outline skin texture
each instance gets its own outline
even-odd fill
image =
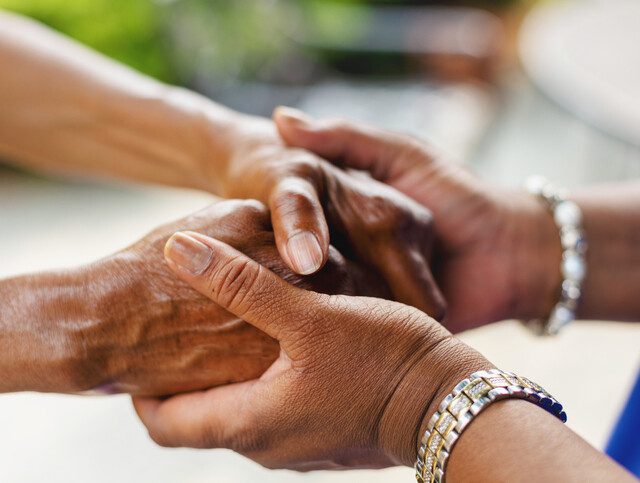
[[[390,293],[373,270],[350,261],[333,248],[325,268],[316,275],[304,278],[291,272],[283,263],[276,250],[267,209],[257,201],[222,201],[186,218],[159,228],[131,247],[86,267],[64,273],[34,275],[7,281],[0,285],[3,303],[1,348],[2,388],[4,392],[26,390],[65,392],[97,391],[102,393],[123,392],[151,395],[169,394],[255,378],[262,374],[276,358],[279,350],[277,342],[203,297],[175,277],[164,263],[162,252],[166,240],[178,229],[194,229],[223,240],[264,264],[293,284],[327,293],[364,294],[388,297]]]
[[[290,253],[286,248],[288,234],[309,231],[319,240],[322,248],[328,243],[330,226],[332,243],[341,250],[353,250],[360,259],[375,267],[390,287],[395,299],[416,307],[440,320],[444,314],[445,302],[431,275],[430,262],[432,247],[431,216],[419,204],[407,197],[398,197],[399,193],[361,173],[352,172],[350,175],[303,149],[286,149],[276,134],[272,123],[261,120],[251,120],[242,125],[253,133],[243,137],[224,177],[225,196],[236,198],[256,197],[270,207],[276,240],[280,252],[289,266],[294,267]],[[422,246],[422,240],[427,240],[428,246]]]
[[[163,85],[129,70],[31,22],[0,13],[0,65],[11,65],[0,77],[0,155],[20,165],[69,174],[98,175],[207,190],[214,193],[260,199],[270,207],[275,237],[268,227],[246,232],[234,220],[200,215],[167,231],[190,228],[223,238],[295,283],[276,256],[274,241],[283,260],[297,273],[313,273],[326,263],[327,279],[317,278],[320,287],[367,293],[380,290],[379,275],[359,277],[336,252],[336,276],[330,240],[377,268],[399,299],[439,313],[436,291],[426,269],[433,239],[424,235],[425,215],[398,213],[380,187],[364,190],[300,146],[345,166],[366,170],[434,210],[439,244],[434,261],[451,305],[448,327],[459,331],[505,316],[544,316],[555,298],[559,252],[556,228],[539,204],[521,193],[501,191],[484,184],[456,166],[444,163],[414,141],[341,123],[299,129],[278,119],[285,145],[266,121],[240,115],[188,91]],[[210,303],[170,277],[157,258],[168,233],[160,231],[130,249],[77,271],[29,276],[0,283],[0,389],[75,392],[96,389],[105,392],[125,390],[140,394],[163,394],[254,377],[276,359],[261,379],[169,398],[137,400],[137,409],[153,435],[161,444],[233,448],[270,467],[312,468],[376,467],[414,461],[417,438],[438,401],[458,380],[488,363],[419,311],[396,303],[294,290],[219,242],[200,240],[220,249],[228,262],[205,269],[206,278],[180,276],[218,304]],[[485,439],[468,432],[452,456],[450,480],[467,481],[486,474],[490,481],[516,481],[520,475],[546,475],[564,481],[622,479],[626,476],[552,419],[528,405],[506,413],[490,411],[473,425]],[[624,318],[636,314],[638,208],[607,192],[603,200],[585,195],[586,226],[595,245],[584,313],[614,313]],[[513,457],[499,466],[476,450],[476,443]],[[543,453],[539,442],[550,435],[573,451]],[[233,231],[218,234],[209,222]],[[608,290],[613,282],[620,282],[620,290]],[[238,322],[246,317],[257,329]],[[523,433],[522,419],[532,425]]]
[[[433,256],[435,277],[448,303],[448,313],[444,324],[454,333],[494,321],[512,318],[527,319],[547,317],[558,298],[561,280],[560,268],[561,248],[558,230],[547,208],[538,200],[526,193],[494,186],[479,179],[459,165],[446,160],[425,144],[413,138],[343,121],[316,121],[296,110],[282,109],[275,113],[275,120],[283,137],[290,145],[308,149],[343,167],[366,170],[375,178],[401,191],[432,211],[436,236],[436,248]],[[582,318],[606,318],[620,320],[639,320],[640,306],[635,294],[640,284],[640,191],[638,181],[607,187],[584,189],[568,195],[582,207],[585,228],[590,245],[587,258],[588,273],[578,314]]]
[[[339,295],[330,296],[293,287],[262,266],[222,242],[195,232],[176,233],[165,247],[166,260],[177,276],[223,307],[280,341],[282,351],[276,361],[260,379],[172,397],[167,399],[134,398],[135,407],[153,439],[161,445],[206,448],[230,448],[270,468],[287,468],[305,471],[315,469],[377,468],[397,464],[412,465],[417,452],[417,439],[438,404],[457,382],[474,370],[492,366],[485,358],[451,336],[440,324],[412,307],[380,299]],[[477,453],[464,461],[464,450],[452,460],[448,481],[476,481],[476,475],[482,475],[483,481],[527,481],[533,473],[546,481],[586,481],[595,473],[605,481],[633,481],[622,469],[592,448],[554,418],[532,404],[509,401],[502,412],[488,411],[489,417],[479,417],[460,440],[465,451]],[[477,445],[501,448],[499,465],[492,453],[478,458]],[[575,461],[588,461],[583,465],[575,465]]]
[[[259,379],[168,399],[164,402],[154,399],[137,399],[136,407],[144,422],[149,425],[151,435],[159,444],[204,447],[229,447],[271,468],[317,469],[321,468],[382,467],[397,464],[382,448],[393,440],[388,435],[400,432],[404,453],[412,453],[417,429],[421,422],[421,410],[406,418],[385,413],[390,400],[393,407],[406,406],[404,393],[396,398],[395,390],[410,373],[434,380],[434,388],[446,379],[447,371],[435,371],[437,358],[426,357],[460,348],[463,361],[474,360],[487,364],[478,354],[454,341],[445,329],[423,313],[411,307],[379,299],[332,296],[296,289],[265,268],[223,243],[193,232],[173,236],[166,248],[169,264],[179,277],[226,309],[280,341],[282,353],[266,373]],[[188,250],[190,246],[211,250],[203,255]],[[416,365],[425,356],[425,362]]]
[[[17,164],[37,169],[72,175],[94,175],[204,190],[229,198],[257,199],[269,206],[277,249],[283,260],[297,274],[313,274],[329,260],[329,244],[340,245],[345,237],[365,262],[374,265],[398,299],[427,311],[437,319],[443,314],[444,302],[431,276],[429,266],[430,246],[422,243],[424,221],[430,216],[415,202],[409,218],[400,216],[392,201],[398,197],[386,187],[359,189],[356,182],[313,154],[285,146],[270,121],[234,112],[188,90],[165,85],[126,68],[34,22],[0,12],[0,65],[11,65],[0,76],[0,156]],[[363,206],[370,206],[362,220],[354,215],[364,213]],[[403,200],[403,208],[409,207],[411,201]]]

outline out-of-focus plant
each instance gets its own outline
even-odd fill
[[[329,4],[334,3],[358,5],[385,6],[386,5],[408,6],[443,5],[460,5],[478,7],[482,8],[497,9],[517,4],[528,0],[298,0],[302,4],[312,5],[315,9],[321,9],[326,7],[330,8]]]
[[[295,81],[296,73],[287,63],[292,47],[287,31],[299,21],[296,3],[280,0],[246,0],[240,1],[218,0],[165,0],[165,24],[170,36],[175,61],[186,82],[197,84],[202,81],[219,87],[231,83],[247,81]]]
[[[26,15],[40,21],[69,36],[107,55],[148,74],[166,81],[175,80],[169,56],[162,33],[162,18],[157,4],[151,0],[0,0],[0,8]]]
[[[498,8],[505,7],[519,3],[522,3],[523,0],[298,0],[302,3],[317,4],[330,3],[353,4],[379,6],[390,5],[412,6],[439,5],[454,5],[475,6],[481,8]]]
[[[111,57],[164,81],[216,85],[245,81],[296,82],[313,77],[315,70],[307,60],[315,60],[318,64],[331,63],[331,56],[321,48],[319,52],[314,47],[347,45],[367,30],[373,6],[394,5],[460,4],[497,8],[526,0],[0,0],[0,7],[32,17]],[[300,42],[305,48],[301,58]]]

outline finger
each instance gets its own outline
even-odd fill
[[[446,309],[446,302],[432,274],[427,261],[419,251],[412,248],[394,246],[386,243],[379,246],[375,252],[378,256],[372,261],[375,267],[385,279],[395,299],[399,302],[416,307],[440,322],[444,317]]]
[[[272,192],[269,201],[276,244],[279,252],[284,260],[291,269],[298,274],[307,275],[315,273],[327,262],[329,250],[329,232],[323,209],[315,187],[307,180],[297,177],[289,177],[279,182]]]
[[[247,393],[253,386],[254,382],[246,382],[212,389],[174,396],[165,400],[153,398],[133,397],[133,404],[137,414],[148,430],[151,438],[160,445],[175,447],[182,446],[202,448],[222,448],[230,446],[230,434],[235,434],[242,423],[241,401],[245,399]]]
[[[416,143],[412,138],[387,132],[370,126],[359,125],[345,121],[318,121],[295,109],[280,107],[274,112],[273,118],[281,136],[288,145],[309,150],[321,157],[345,167],[369,171],[378,180],[388,180],[404,167],[397,165],[403,163],[404,159],[398,155],[410,146]]]
[[[313,292],[308,292],[290,285],[272,272],[226,244],[212,238],[193,232],[179,232],[170,238],[165,247],[165,257],[169,265],[179,277],[201,293],[225,309],[258,328],[272,337],[280,340],[284,329],[293,333],[298,326],[303,321],[308,304],[316,302],[313,298],[321,295]]]

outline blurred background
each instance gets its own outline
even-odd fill
[[[136,69],[161,80],[194,89],[240,111],[269,116],[277,104],[293,105],[318,116],[342,116],[413,134],[435,144],[494,183],[518,186],[529,174],[543,174],[559,185],[572,186],[640,177],[640,3],[636,0],[494,1],[217,0],[0,0],[0,8],[28,15]],[[154,447],[135,418],[126,397],[90,398],[23,394],[0,396],[0,482],[247,482],[259,479],[266,482],[412,481],[411,469],[365,472],[299,474],[268,471],[225,451],[168,450]],[[182,190],[50,179],[0,167],[0,276],[85,263],[125,246],[159,224],[184,215],[211,202],[209,195]],[[512,320],[464,334],[463,338],[502,367],[520,372],[544,384],[568,406],[569,424],[592,444],[603,448],[640,364],[640,327],[619,323],[578,322],[555,339],[534,339]],[[584,385],[595,374],[601,386],[585,400]]]

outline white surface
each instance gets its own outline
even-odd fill
[[[558,103],[598,127],[632,143],[640,146],[640,3],[636,0],[575,0],[543,5],[532,12],[527,18],[521,30],[520,49],[522,62],[526,71],[540,88]]]
[[[96,398],[30,394],[0,395],[0,481],[26,483],[184,482],[189,483],[220,482],[316,482],[321,483],[356,482],[411,482],[413,477],[410,469],[394,469],[378,472],[314,473],[302,475],[288,472],[271,472],[229,452],[162,449],[152,443],[135,417],[127,397]],[[31,270],[74,265],[92,260],[125,246],[155,226],[206,205],[212,199],[205,195],[185,191],[154,189],[137,189],[76,183],[53,182],[0,170],[0,277]],[[621,324],[578,324],[556,339],[544,340],[533,339],[516,324],[507,322],[466,334],[464,338],[500,366],[518,371],[544,384],[566,404],[572,427],[597,446],[602,446],[625,397],[640,361],[640,327]],[[585,389],[594,376],[598,382],[598,392],[588,393]]]

